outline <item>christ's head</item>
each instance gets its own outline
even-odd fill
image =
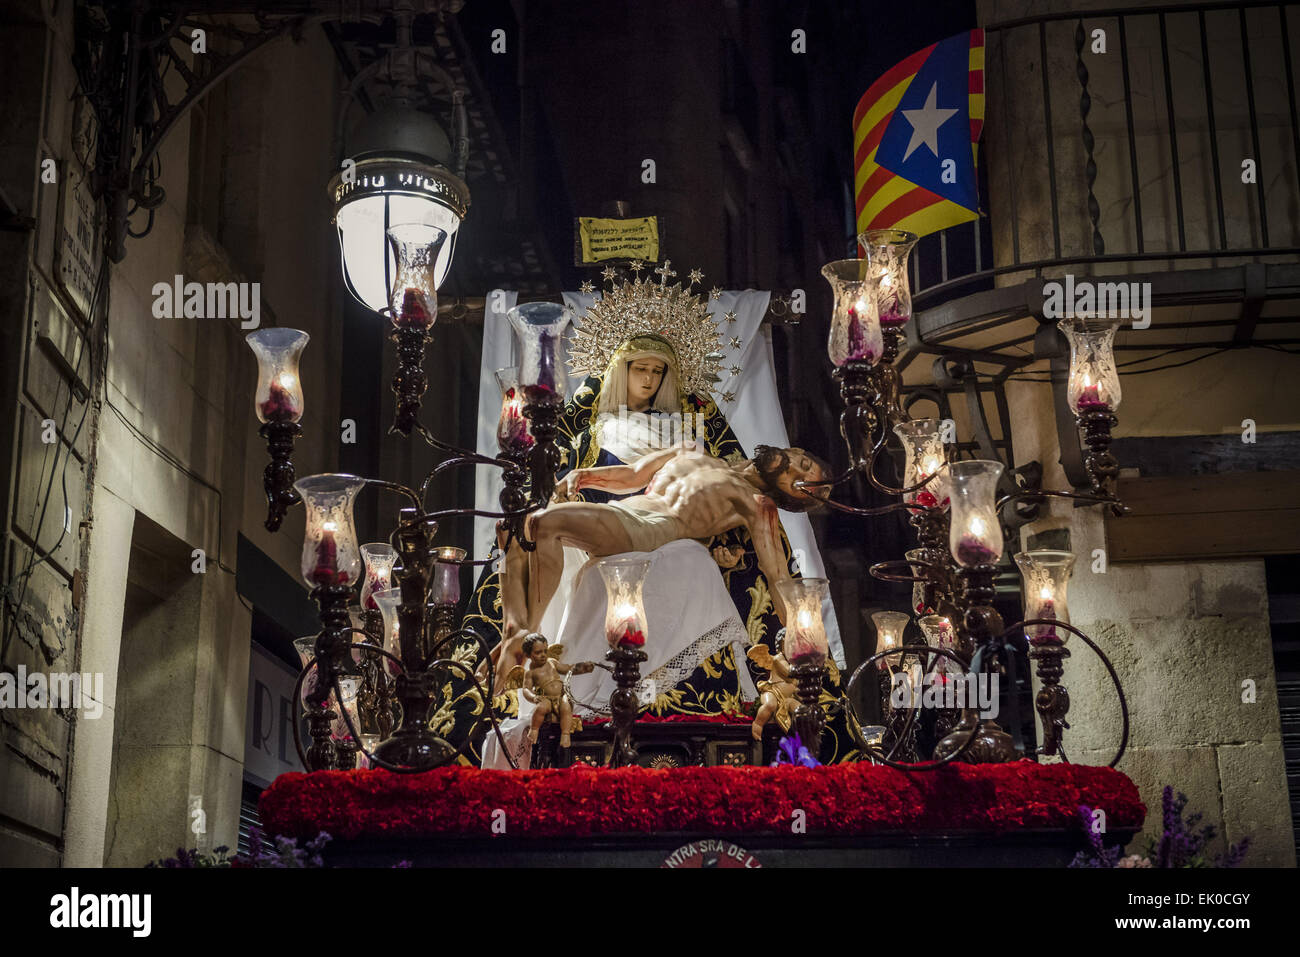
[[[783,449],[758,444],[755,449],[753,462],[767,495],[782,509],[794,512],[806,512],[821,506],[829,496],[829,487],[799,489],[795,483],[802,482],[816,483],[828,480],[832,477],[830,468],[825,462],[805,450],[793,447]]]

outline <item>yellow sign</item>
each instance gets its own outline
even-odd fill
[[[659,233],[657,216],[630,219],[580,217],[578,221],[581,257],[582,262],[591,263],[614,259],[639,259],[650,262],[659,261]]]

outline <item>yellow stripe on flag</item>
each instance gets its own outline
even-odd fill
[[[909,76],[888,91],[872,104],[854,131],[854,149],[855,153],[869,132],[882,120],[897,107],[913,78]]]

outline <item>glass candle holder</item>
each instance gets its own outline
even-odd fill
[[[437,312],[437,300],[436,265],[448,236],[446,231],[426,223],[405,223],[390,227],[385,233],[395,262],[395,268],[389,291],[389,304],[392,323],[399,328],[427,329],[435,323]]]
[[[1070,362],[1067,392],[1068,405],[1077,415],[1093,409],[1116,410],[1122,398],[1120,382],[1113,349],[1114,338],[1120,324],[1119,319],[1081,318],[1061,319],[1058,326],[1068,339],[1070,346]]]
[[[344,586],[354,584],[361,574],[362,560],[353,521],[353,504],[356,494],[366,485],[363,479],[347,474],[327,473],[303,478],[294,484],[305,505],[307,518],[301,564],[302,577],[311,586]]]
[[[917,615],[926,615],[934,611],[927,593],[927,582],[915,580],[912,584],[912,604],[913,612]],[[913,575],[920,576],[930,573],[926,559],[926,553],[924,549],[917,548],[909,550],[904,553],[905,560],[910,563],[910,567]]]
[[[904,613],[888,611],[882,611],[872,614],[872,620],[877,632],[876,654],[900,647],[904,642],[904,632],[912,616]],[[879,659],[876,663],[877,668],[882,671],[898,668],[902,665],[902,656]]]
[[[786,632],[783,649],[787,661],[792,665],[804,663],[821,665],[829,654],[829,648],[822,613],[823,603],[829,592],[829,580],[821,578],[803,578],[799,579],[787,579],[777,582],[776,587],[786,607]]]
[[[293,643],[295,650],[299,655],[302,667],[305,668],[315,655],[316,634],[297,638]],[[313,668],[304,679],[300,696],[300,702],[305,707],[310,696],[315,690],[319,673],[318,669]]]
[[[302,418],[304,402],[299,369],[301,352],[309,340],[309,334],[298,330],[285,328],[267,328],[248,333],[246,341],[256,356],[259,371],[255,397],[256,414],[262,423],[296,423]]]
[[[874,267],[867,259],[848,259],[829,263],[822,268],[822,274],[832,286],[834,301],[827,349],[832,363],[838,367],[854,360],[864,361],[874,365],[879,361],[884,347],[877,302],[878,285],[883,271],[880,267]]]
[[[502,398],[502,406],[497,429],[497,438],[499,450],[503,453],[519,453],[532,448],[535,443],[527,419],[523,414],[523,399],[519,384],[518,367],[508,367],[496,370],[495,374],[501,390]]]
[[[1067,589],[1075,559],[1074,554],[1068,551],[1043,549],[1018,553],[1014,558],[1022,574],[1022,592],[1025,620],[1048,618],[1069,624]],[[1027,626],[1025,633],[1031,644],[1057,638],[1064,644],[1068,638],[1068,632],[1049,624]]]
[[[401,650],[398,609],[402,597],[397,589],[391,589],[374,595],[374,599],[383,619],[383,650],[401,660]],[[398,665],[391,659],[384,656],[383,660],[386,673],[391,676],[396,676],[400,670]]]
[[[360,720],[357,700],[362,681],[358,678],[342,677],[338,679],[339,690],[342,694],[342,702],[337,701],[339,714],[331,723],[331,735],[337,740],[351,740],[351,734],[343,716],[345,712],[352,722],[352,726],[360,730]]]
[[[444,546],[436,549],[436,562],[434,566],[429,595],[431,603],[454,605],[460,601],[461,593],[460,570],[467,553],[465,549],[451,546]]]
[[[516,333],[519,347],[518,383],[522,389],[525,402],[545,401],[549,398],[563,398],[567,390],[567,376],[564,370],[562,348],[563,334],[573,314],[563,305],[547,302],[535,302],[518,305],[508,312],[507,316]]]
[[[951,620],[947,616],[932,614],[918,618],[918,623],[922,630],[927,644],[949,651],[957,651],[956,633]],[[941,675],[955,674],[960,672],[960,665],[951,658],[940,656],[935,666],[935,672]]]
[[[392,586],[392,572],[397,556],[396,550],[388,543],[369,543],[361,546],[361,554],[365,564],[365,578],[361,591],[360,602],[363,610],[375,610],[379,607],[374,600],[375,595],[389,590]]]
[[[996,486],[1003,469],[1002,463],[986,460],[971,460],[951,463],[947,467],[952,510],[949,542],[951,553],[958,564],[968,567],[998,563],[1003,549],[1003,537],[996,507]]]
[[[904,495],[905,502],[921,506],[948,508],[950,501],[944,469],[946,465],[946,450],[942,441],[939,420],[931,418],[922,418],[899,423],[893,428],[902,443],[905,454],[902,487],[907,488],[914,486],[933,475],[937,476],[921,489]]]
[[[900,327],[912,318],[912,303],[908,268],[910,254],[918,240],[917,234],[897,229],[876,229],[858,234],[858,243],[871,263],[882,267],[877,304],[880,325],[887,327]]]
[[[609,645],[638,648],[645,644],[647,627],[642,595],[644,578],[651,560],[626,557],[602,558],[597,564],[606,588],[607,604],[605,619],[605,634]]]

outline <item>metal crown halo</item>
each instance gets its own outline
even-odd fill
[[[607,267],[602,274],[609,287],[575,327],[571,347],[570,367],[576,372],[586,375],[601,375],[622,343],[635,336],[654,335],[664,338],[676,353],[683,390],[705,397],[721,379],[717,369],[724,355],[719,351],[720,337],[717,326],[707,310],[707,299],[691,291],[704,277],[698,269],[691,271],[685,289],[680,282],[668,285],[667,280],[675,276],[668,259],[662,266],[652,271],[659,276],[658,281],[640,278],[644,263],[633,261],[628,267],[635,275],[634,280],[618,282],[614,267]],[[708,299],[716,299],[719,293],[714,289]]]

